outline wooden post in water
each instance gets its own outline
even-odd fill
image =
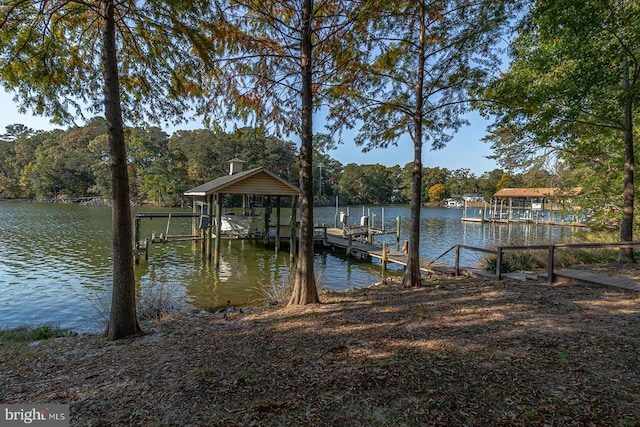
[[[387,242],[383,242],[382,247],[382,251],[381,262],[383,273],[386,268],[387,262],[387,256],[388,244]]]
[[[276,216],[277,214],[276,223],[276,229],[275,236],[276,240],[275,245],[275,252],[277,256],[277,254],[280,248],[280,237],[281,215],[281,198],[280,196],[276,196]]]
[[[400,249],[400,228],[401,218],[402,217],[398,216],[396,218],[396,231],[397,247],[399,251]]]
[[[198,223],[199,221],[197,217],[195,217],[195,215],[197,212],[197,207],[195,202],[194,201],[192,208],[192,213],[194,214],[194,218],[192,220],[192,227],[191,232],[192,236],[195,236],[196,235]]]
[[[204,247],[206,247],[206,255],[210,261],[212,255],[213,249],[213,228],[209,227],[206,230]],[[211,216],[214,210],[213,206],[214,200],[214,195],[207,195],[207,211]],[[216,241],[220,237],[217,231],[215,235]],[[221,224],[221,222],[217,220],[216,224]],[[218,212],[218,208],[216,208],[216,215]],[[215,197],[220,197],[219,195]]]
[[[135,264],[139,264],[139,256],[138,247],[140,239],[140,218],[136,216],[134,220],[134,260]]]
[[[221,252],[222,228],[222,201],[223,195],[219,193],[216,196],[216,219],[215,238],[214,242],[215,246],[214,251],[213,267],[216,272],[219,268]],[[208,234],[211,236],[211,233]]]
[[[263,239],[265,244],[268,244],[269,240],[270,222],[270,217],[271,201],[270,196],[265,196],[264,211],[264,234]]]
[[[291,209],[290,230],[290,266],[294,267],[297,253],[297,212],[298,196],[292,196]]]

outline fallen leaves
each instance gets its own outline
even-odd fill
[[[637,360],[640,337],[640,299],[636,293],[588,286],[552,286],[462,278],[444,281],[430,288],[402,289],[392,283],[363,289],[323,295],[323,305],[262,309],[229,315],[200,312],[145,326],[147,336],[111,344],[96,336],[78,336],[21,349],[0,347],[0,399],[3,403],[52,401],[71,404],[72,425],[368,425],[509,425],[633,425],[640,422],[640,371]],[[6,357],[20,354],[20,361]]]

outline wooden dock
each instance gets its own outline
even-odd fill
[[[622,288],[636,291],[640,291],[640,284],[636,281],[626,278],[599,274],[584,270],[570,269],[564,269],[562,270],[554,271],[553,276],[554,274],[553,283],[564,282],[568,282],[573,284],[594,285],[592,284],[599,285],[608,286],[616,288]],[[548,279],[548,274],[541,274],[540,277],[546,280]]]
[[[357,240],[340,229],[327,227],[326,232],[325,246],[344,249],[346,253],[360,259],[379,259],[384,262],[407,266],[408,255],[396,250],[388,249],[385,257],[381,247]],[[552,283],[568,282],[574,284],[599,285],[627,289],[640,292],[640,283],[626,278],[598,274],[582,270],[564,269],[554,271]],[[456,275],[456,268],[448,264],[420,258],[420,270],[424,272],[451,275]],[[521,281],[545,282],[550,283],[547,273],[532,274],[516,272],[512,273],[504,273],[503,277]],[[490,278],[499,280],[497,274],[474,267],[458,266],[458,273],[466,276]]]
[[[356,239],[353,234],[343,233],[343,229],[333,228],[327,228],[325,246],[329,246],[336,248],[344,249],[346,254],[363,260],[373,258],[383,260],[388,263],[393,263],[407,267],[408,255],[401,251],[394,250],[389,248],[385,257],[383,257],[383,249],[378,245],[373,245]],[[455,274],[455,268],[450,265],[422,258],[420,258],[420,270],[428,273]]]

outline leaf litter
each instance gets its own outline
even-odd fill
[[[296,425],[329,426],[440,426],[451,425],[480,426],[630,426],[640,424],[640,368],[637,361],[640,344],[640,298],[637,292],[594,286],[553,285],[461,277],[426,279],[424,287],[402,290],[397,282],[388,281],[364,289],[322,293],[323,304],[289,307],[268,307],[224,313],[196,312],[183,314],[159,322],[144,324],[145,336],[110,343],[98,335],[79,335],[45,341],[36,346],[0,346],[0,403],[70,403],[71,425],[263,426]]]

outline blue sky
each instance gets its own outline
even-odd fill
[[[467,168],[477,176],[494,169],[498,167],[494,161],[486,158],[492,153],[489,145],[480,141],[486,134],[486,129],[489,123],[477,114],[471,113],[466,117],[470,124],[459,131],[454,138],[443,150],[431,151],[426,145],[423,151],[423,167],[439,167],[453,170]],[[345,133],[344,137],[345,143],[327,154],[339,161],[344,165],[351,163],[362,164],[381,164],[387,166],[398,165],[402,166],[413,161],[413,147],[408,137],[400,143],[398,147],[391,147],[384,149],[375,149],[363,154],[361,148],[349,142]],[[36,130],[49,130],[54,128],[47,118],[28,115],[21,115],[10,94],[0,90],[0,134],[5,132],[6,126],[19,123]],[[185,128],[191,129],[199,127],[199,123],[194,123]]]

